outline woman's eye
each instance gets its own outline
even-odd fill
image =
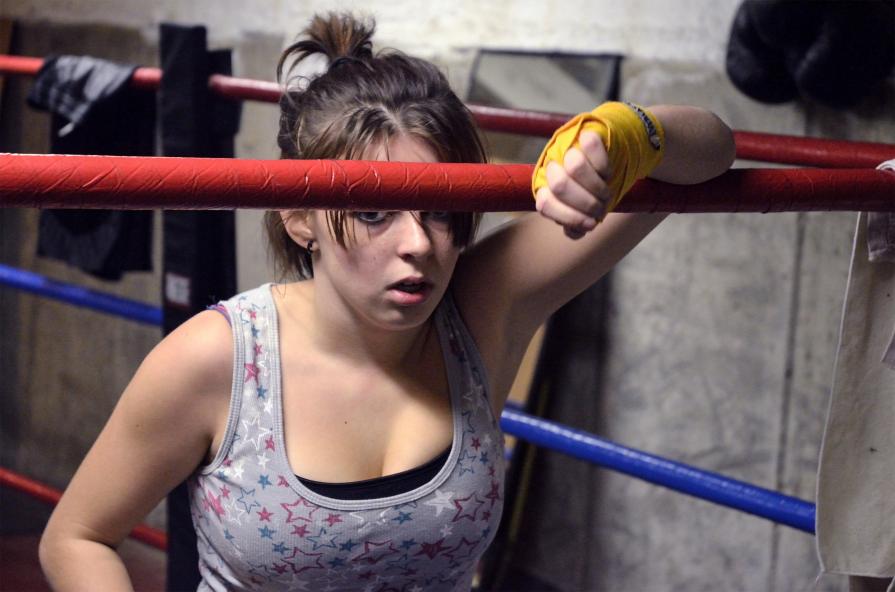
[[[451,221],[452,212],[448,211],[428,211],[423,213],[423,217],[432,222],[446,224]]]
[[[389,214],[387,211],[369,211],[363,212],[353,212],[354,218],[366,224],[374,225],[385,221]]]

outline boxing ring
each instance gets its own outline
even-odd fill
[[[200,209],[342,208],[352,210],[390,209],[395,210],[522,211],[535,209],[529,184],[533,165],[490,165],[339,161],[291,161],[0,154],[0,208]],[[895,173],[876,169],[884,160],[895,158],[895,145],[814,139],[736,131],[737,158],[813,168],[731,170],[717,178],[696,186],[676,186],[647,179],[636,184],[617,210],[623,212],[705,213],[716,212],[895,211]],[[695,497],[764,518],[813,534],[816,507],[810,502],[605,440],[592,434],[529,415],[509,405],[500,419],[504,432],[530,442]],[[56,281],[22,270],[0,265],[0,285],[151,325],[161,325],[161,309]],[[570,116],[470,106],[482,129],[547,137]],[[208,80],[213,92],[237,100],[279,101],[281,90],[277,84],[215,75]],[[60,492],[0,467],[0,485],[15,488],[51,504],[59,500]],[[43,61],[39,59],[0,55],[0,74],[34,75]],[[148,90],[157,88],[162,73],[155,68],[138,68],[131,85]],[[140,524],[130,536],[164,550],[166,534]]]

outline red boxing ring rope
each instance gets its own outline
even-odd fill
[[[0,207],[148,209],[315,208],[482,211],[523,211],[535,208],[529,185],[533,165],[501,165],[315,160],[252,160],[193,158],[0,154]],[[700,185],[681,186],[649,180],[639,182],[620,205],[617,211],[682,213],[818,211],[895,211],[895,173],[869,169],[736,169]]]
[[[735,135],[737,158],[790,165],[844,168],[875,168],[879,163],[895,157],[895,145],[879,143],[844,141],[738,131]],[[468,105],[480,125],[485,130],[545,137],[551,137],[554,131],[572,117],[565,114],[498,108],[478,105]],[[209,88],[218,95],[233,99],[277,103],[282,93],[282,87],[276,83],[213,74],[209,79]],[[40,58],[0,55],[0,74],[35,76],[43,62]],[[162,74],[158,68],[141,67],[135,70],[132,80],[133,87],[149,90],[158,89]]]
[[[793,165],[832,168],[874,168],[884,161],[895,157],[895,145],[889,144],[825,139],[741,131],[735,131],[736,157],[740,159]],[[476,105],[469,105],[480,126],[486,130],[546,137],[552,137],[553,132],[574,115],[568,114],[515,110]]]
[[[22,492],[39,501],[53,505],[57,504],[61,498],[62,492],[12,471],[0,467],[0,487],[9,487]],[[167,547],[167,535],[163,532],[143,524],[138,524],[128,536],[164,551]]]

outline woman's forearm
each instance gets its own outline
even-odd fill
[[[133,587],[123,562],[117,552],[109,546],[97,542],[81,539],[72,539],[57,541],[45,539],[41,541],[39,552],[42,569],[53,590],[59,592],[90,591],[133,592]]]
[[[665,133],[665,153],[662,161],[649,176],[658,180],[679,184],[691,184],[703,182],[721,174],[729,168],[735,157],[735,146],[732,131],[723,121],[711,112],[697,107],[662,105],[650,107],[651,112],[660,120]]]

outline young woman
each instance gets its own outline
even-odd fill
[[[41,543],[41,560],[50,582],[58,589],[128,590],[130,582],[114,547],[172,487],[189,478],[193,519],[198,538],[203,590],[469,590],[476,562],[497,530],[503,499],[502,438],[496,422],[525,349],[536,328],[552,313],[603,275],[662,220],[663,215],[603,214],[623,190],[613,183],[632,162],[638,145],[663,156],[649,176],[674,183],[698,183],[724,172],[733,160],[732,134],[714,115],[697,108],[662,106],[647,109],[614,105],[637,123],[617,129],[607,115],[608,135],[582,128],[576,145],[545,161],[534,212],[472,246],[476,216],[438,212],[287,211],[268,214],[267,225],[279,267],[305,280],[257,287],[193,318],[162,341],[143,362],[53,514]],[[484,162],[486,157],[470,114],[432,64],[395,53],[371,53],[372,28],[342,14],[314,18],[303,40],[286,50],[280,64],[325,56],[329,68],[311,81],[290,80],[283,100],[279,141],[283,158],[336,158],[422,162]]]

